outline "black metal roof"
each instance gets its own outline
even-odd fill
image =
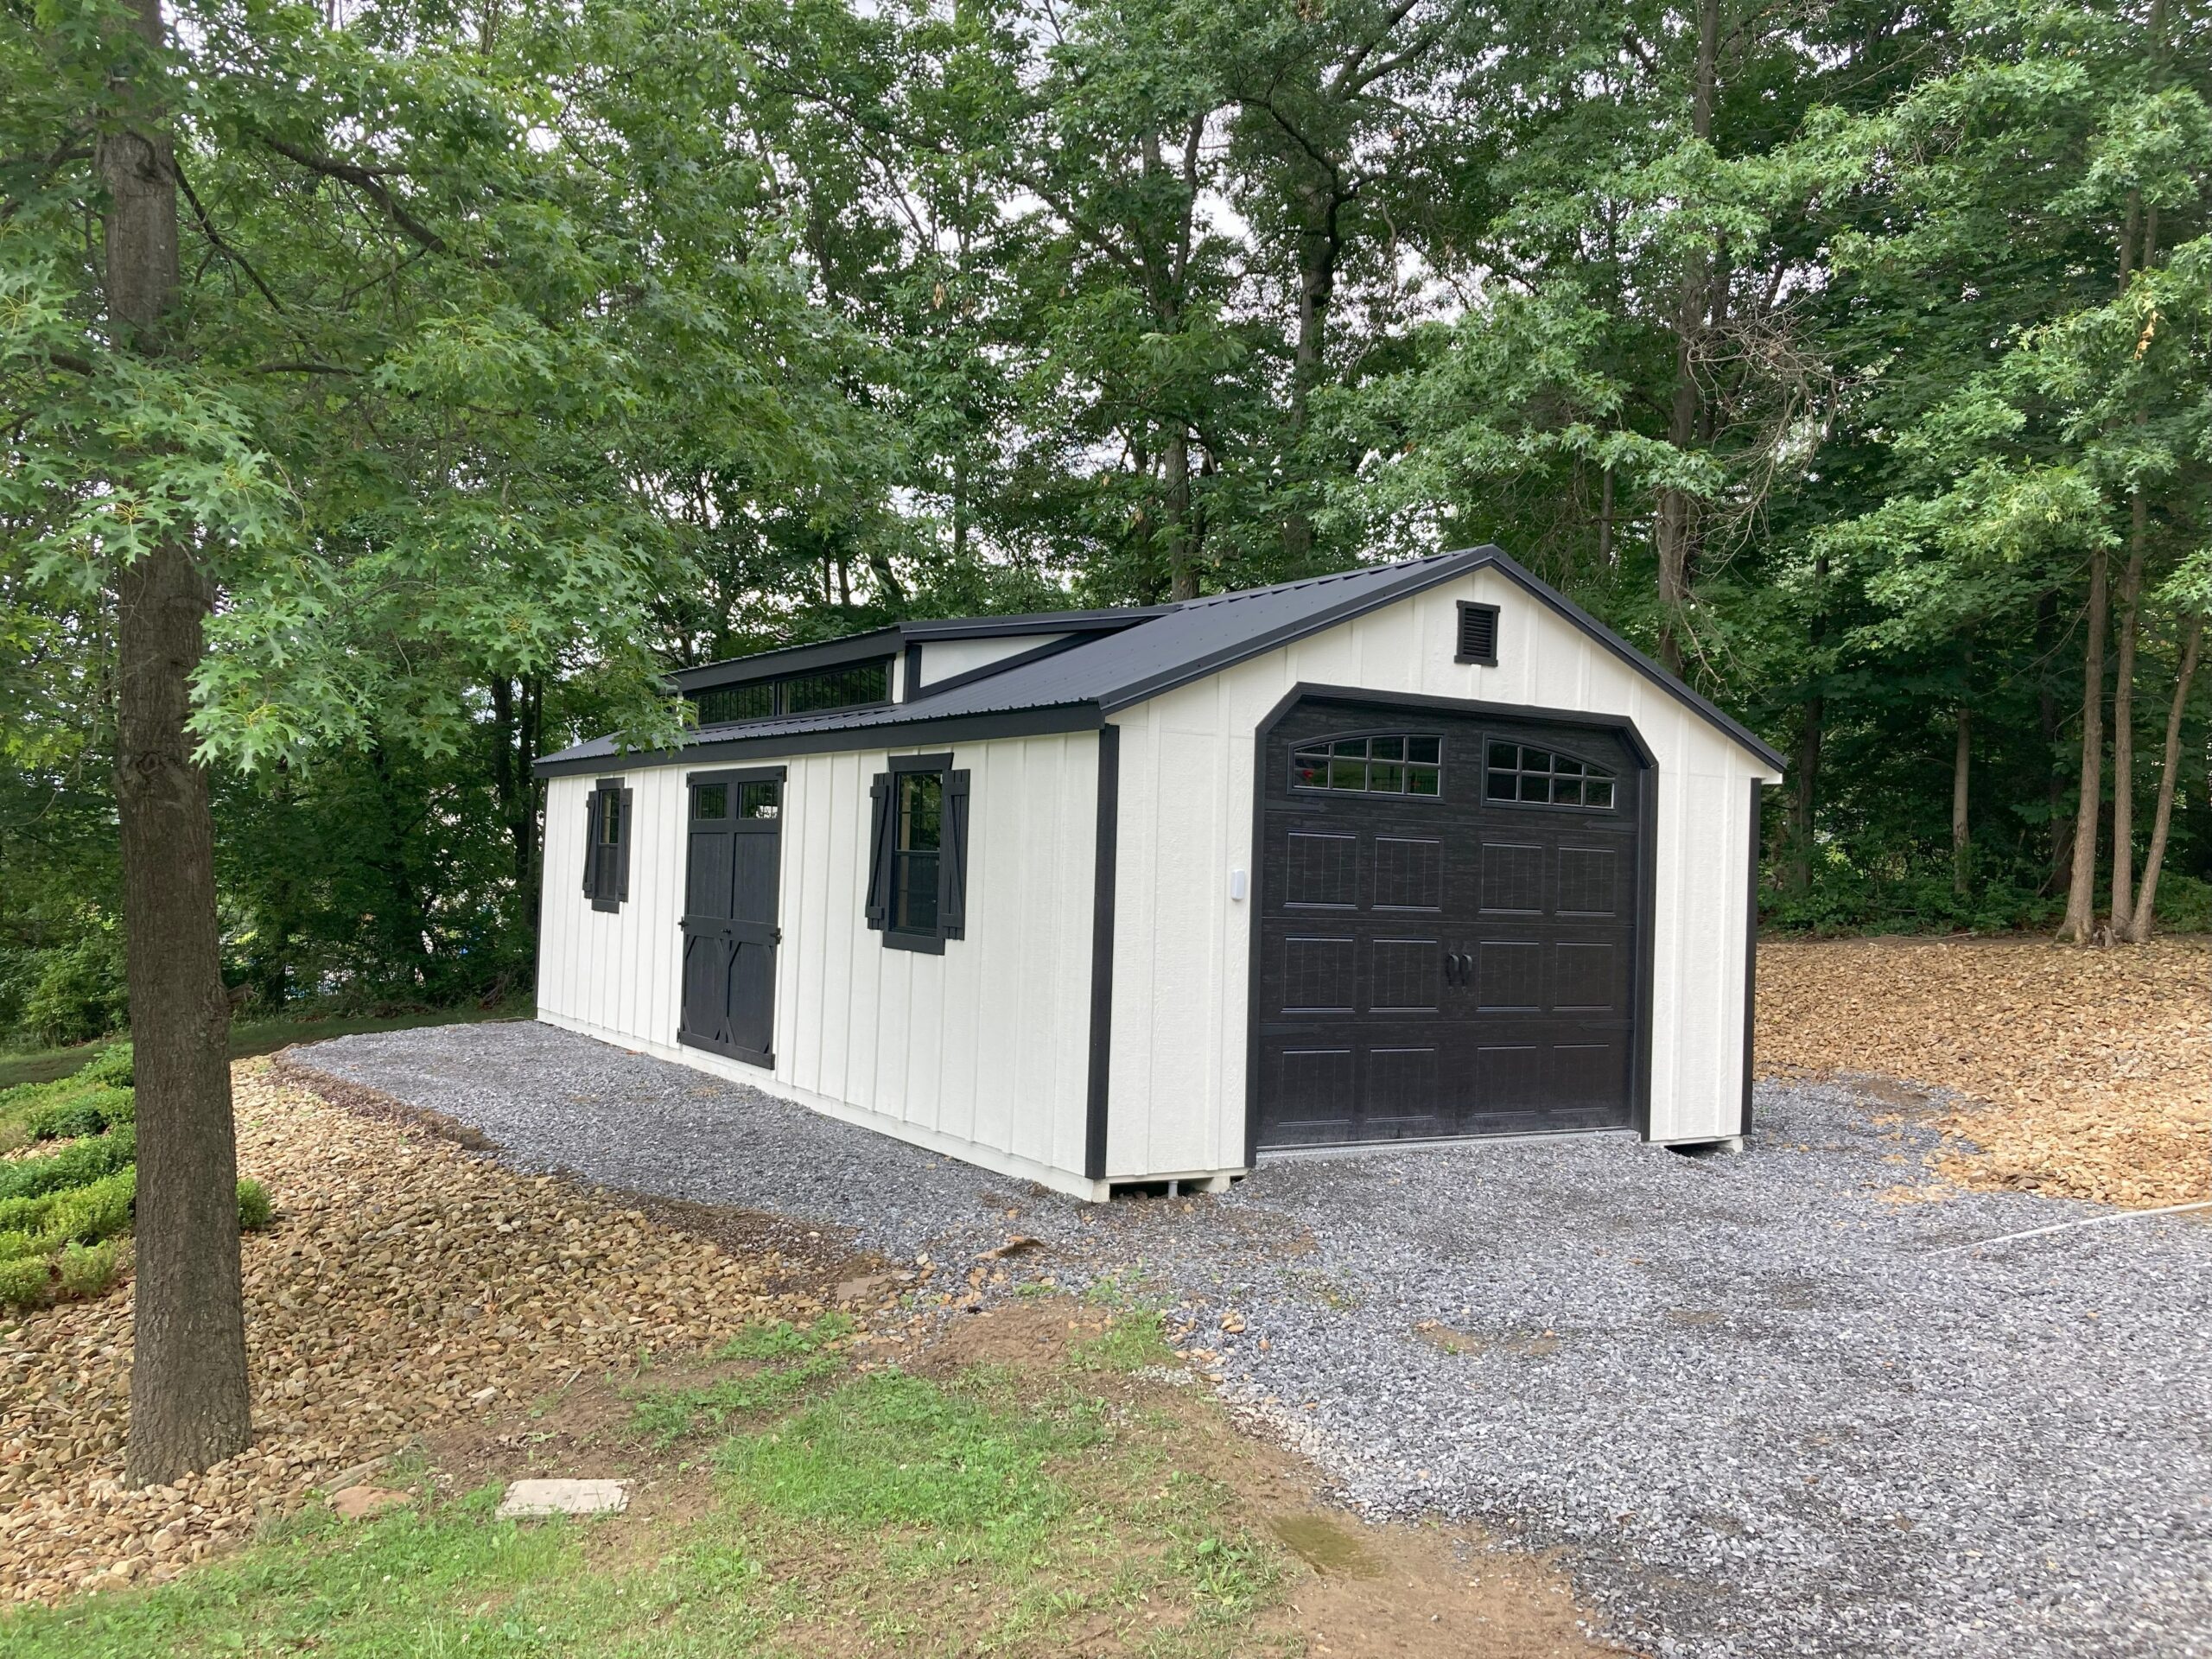
[[[1482,568],[1496,569],[1778,772],[1784,760],[1773,748],[1492,545],[1137,610],[1068,613],[910,625],[915,639],[1014,632],[1098,632],[1041,658],[1013,658],[1003,671],[965,676],[897,703],[701,728],[680,752],[681,758],[702,761],[759,758],[1097,728],[1110,714],[1268,651]],[[671,761],[677,753],[626,751],[602,736],[538,760],[541,776],[599,771],[626,764]],[[852,655],[891,654],[902,631],[886,628],[853,638],[863,648]],[[775,654],[777,671],[819,662],[822,646]],[[703,670],[678,676],[686,690],[706,682]]]

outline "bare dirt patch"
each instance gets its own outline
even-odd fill
[[[129,1384],[130,1303],[127,1281],[106,1297],[29,1313],[0,1333],[0,1599],[49,1602],[86,1587],[159,1580],[252,1531],[259,1516],[297,1507],[342,1469],[582,1379],[632,1365],[646,1350],[698,1348],[764,1319],[810,1318],[820,1300],[796,1289],[778,1252],[735,1253],[563,1179],[514,1174],[436,1126],[337,1107],[250,1060],[234,1072],[241,1172],[266,1182],[278,1205],[276,1225],[242,1245],[257,1441],[247,1452],[178,1485],[125,1491],[119,1484]]]
[[[2133,1206],[2178,1204],[2212,1197],[2212,938],[2188,936],[2103,950],[2056,945],[2039,939],[1892,939],[1765,943],[1758,952],[1758,1065],[1765,1075],[1881,1076],[1952,1090],[1967,1101],[1944,1124],[1978,1148],[1944,1158],[1942,1171],[1965,1186],[2026,1191]]]

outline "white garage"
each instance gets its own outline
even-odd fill
[[[1748,1126],[1758,790],[1782,775],[1777,753],[1491,547],[1159,607],[916,623],[687,670],[676,677],[701,724],[678,753],[625,753],[603,738],[550,756],[537,1003],[544,1021],[718,1073],[982,1166],[1099,1198],[1118,1183],[1223,1180],[1272,1155],[1492,1135],[1617,1131],[1671,1143],[1724,1141]]]

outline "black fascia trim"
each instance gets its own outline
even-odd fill
[[[1758,944],[1760,861],[1763,844],[1763,805],[1764,784],[1755,778],[1750,781],[1750,818],[1746,898],[1741,1098],[1738,1135],[1747,1138],[1752,1134],[1754,1116],[1753,1095],[1756,1006],[1756,956]]]
[[[758,767],[720,769],[687,772],[685,780],[687,788],[704,784],[729,783],[738,784],[785,781],[787,769],[780,765]]]
[[[921,695],[934,696],[993,676],[1014,670],[1093,641],[1093,634],[1077,632],[1049,641],[1037,647],[938,680],[934,680],[919,688]],[[909,643],[909,664],[918,663],[918,646]]]
[[[1470,612],[1486,613],[1491,619],[1491,651],[1488,655],[1478,656],[1456,652],[1453,659],[1456,664],[1490,666],[1497,666],[1497,626],[1502,607],[1494,604],[1462,601],[1458,605],[1459,620],[1456,640],[1465,639],[1465,614]]]
[[[952,770],[954,757],[951,752],[906,754],[892,754],[887,757],[887,770],[893,774],[906,772],[944,772]]]
[[[1045,632],[1112,632],[1166,613],[1173,606],[1154,606],[965,619],[931,619],[906,623],[902,631],[911,640],[981,638]]]
[[[1109,1118],[1118,813],[1119,727],[1109,722],[1100,728],[1094,871],[1094,904],[1084,1158],[1085,1179],[1099,1182],[1106,1179]]]
[[[836,666],[876,658],[890,658],[898,653],[900,630],[895,626],[875,629],[832,640],[773,648],[674,671],[669,678],[687,696],[692,691],[804,672],[811,668]]]
[[[1778,773],[1786,769],[1783,757],[1749,729],[1656,664],[1567,597],[1526,569],[1493,543],[1447,555],[1401,581],[1387,583],[1258,636],[1101,695],[1099,706],[1108,715],[1330,626],[1485,568],[1498,569],[1630,667],[1732,738]]]
[[[1265,818],[1270,779],[1266,758],[1274,731],[1300,703],[1309,701],[1445,710],[1470,715],[1567,723],[1616,734],[1628,745],[1642,772],[1638,814],[1639,859],[1632,1126],[1642,1139],[1649,1140],[1653,990],[1656,976],[1656,887],[1659,768],[1655,756],[1630,717],[1541,709],[1522,705],[1300,683],[1289,690],[1255,727],[1251,829],[1248,853],[1250,868],[1248,928],[1245,1166],[1255,1167],[1258,1159],[1262,963]]]
[[[908,638],[904,644],[898,701],[903,703],[914,702],[919,694],[918,680],[922,652],[922,643],[918,639]]]
[[[1096,702],[1084,702],[1028,709],[881,721],[863,726],[831,726],[803,732],[770,733],[731,739],[706,739],[677,750],[635,751],[618,758],[632,766],[652,767],[681,763],[805,756],[889,748],[919,741],[954,742],[1061,734],[1099,729],[1103,718]],[[601,753],[563,759],[559,754],[534,763],[535,776],[547,778],[597,772],[619,757]]]
[[[1445,556],[1389,582],[1356,590],[1350,597],[1295,620],[1101,695],[1098,704],[1109,715],[1274,649],[1481,569],[1484,554],[1497,552],[1496,549],[1468,550]],[[1235,600],[1236,594],[1223,595],[1220,603]]]

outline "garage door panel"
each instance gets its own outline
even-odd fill
[[[1315,704],[1295,710],[1262,760],[1264,862],[1258,874],[1261,982],[1254,987],[1259,1057],[1254,1073],[1261,1145],[1282,1147],[1605,1127],[1633,1120],[1641,772],[1624,742],[1610,733],[1470,716]],[[1396,757],[1413,753],[1416,739],[1441,761],[1417,796]],[[1337,765],[1338,743],[1365,756],[1359,767]],[[1293,749],[1328,762],[1293,766]]]
[[[1374,841],[1374,907],[1378,910],[1440,911],[1444,902],[1444,842],[1440,837],[1422,838],[1377,835]]]
[[[1439,1008],[1443,982],[1441,943],[1435,938],[1378,938],[1372,944],[1370,1009],[1376,1013],[1435,1013]]]
[[[1357,862],[1359,838],[1355,835],[1298,830],[1288,833],[1283,902],[1289,907],[1355,908],[1357,903]]]

